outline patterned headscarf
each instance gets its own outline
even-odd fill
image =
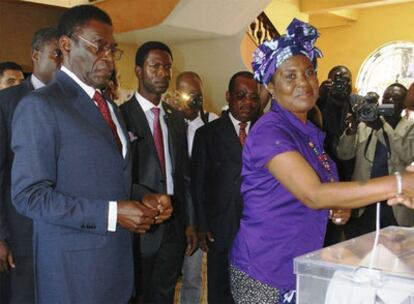
[[[276,39],[270,41],[266,41],[262,44],[258,46],[253,55],[253,60],[252,65],[254,73],[254,78],[258,81],[265,84],[269,83],[273,75],[283,62],[293,56],[298,55],[303,55],[310,59],[316,70],[317,66],[317,58],[322,58],[322,53],[318,48],[314,46],[316,40],[319,36],[319,32],[311,25],[294,18],[287,28],[287,33]]]

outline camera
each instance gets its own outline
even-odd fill
[[[362,104],[356,106],[356,109],[353,110],[356,114],[356,119],[361,122],[373,122],[377,120],[379,116],[389,117],[394,115],[395,110],[394,109],[394,104],[380,104],[372,103],[372,101],[365,96]]]
[[[203,103],[203,99],[202,95],[196,94],[198,95],[190,96],[192,97],[190,101],[188,102],[188,106],[192,109],[200,109],[202,107]]]
[[[349,80],[345,78],[341,77],[341,75],[340,74],[336,74],[333,79],[332,84],[331,91],[333,96],[345,98],[350,95],[351,92]]]

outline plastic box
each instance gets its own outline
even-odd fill
[[[375,236],[375,232],[364,235],[323,249],[295,258],[294,263],[294,271],[297,277],[297,304],[414,304],[414,228],[407,228],[391,226],[380,230],[379,243],[374,253],[375,259],[371,260]]]

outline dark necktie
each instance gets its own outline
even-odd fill
[[[239,130],[239,137],[241,145],[244,145],[246,140],[247,135],[246,132],[247,123],[245,122],[239,122],[240,129]]]
[[[122,144],[118,135],[116,126],[114,122],[111,117],[107,102],[100,92],[96,91],[92,99],[96,102],[97,106],[103,117],[105,121],[108,125],[110,128],[112,132],[118,147],[122,152]]]
[[[159,117],[160,113],[160,108],[154,106],[151,110],[154,115],[153,128],[153,136],[154,142],[157,152],[160,163],[161,169],[164,175],[165,175],[165,161],[164,150],[163,135],[162,131]]]

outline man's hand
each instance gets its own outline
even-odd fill
[[[345,119],[345,124],[347,127],[346,131],[346,135],[352,135],[356,134],[358,126],[358,122],[356,118],[352,113],[348,113]]]
[[[210,242],[214,242],[214,238],[213,238],[211,233],[209,232],[199,232],[198,235],[198,239],[200,248],[205,252],[208,252],[209,248],[208,243]]]
[[[11,268],[15,268],[16,267],[14,261],[12,253],[7,245],[4,241],[0,240],[0,272],[10,271]]]
[[[197,248],[197,235],[195,227],[192,225],[188,225],[185,232],[186,236],[187,243],[187,247],[185,252],[186,256],[191,256]]]
[[[156,219],[155,223],[158,224],[163,222],[170,218],[172,214],[173,210],[171,202],[170,197],[169,195],[154,193],[156,194],[146,194],[143,198],[142,203],[148,208],[154,210],[158,213],[155,218]]]
[[[132,232],[142,234],[150,228],[150,226],[156,222],[156,216],[160,213],[154,209],[148,208],[142,204],[138,201],[118,201],[117,218],[117,223],[126,229]]]
[[[371,128],[375,130],[379,130],[383,125],[383,123],[379,116],[375,121],[371,122],[365,122],[366,125]]]

